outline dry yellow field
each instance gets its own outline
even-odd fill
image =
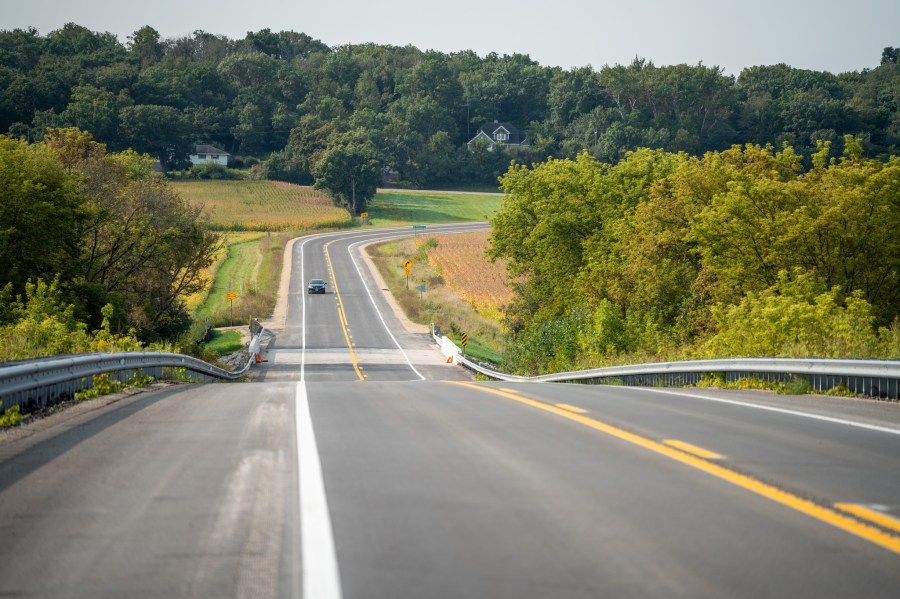
[[[274,181],[236,181],[205,180],[201,181],[176,181],[169,183],[188,202],[194,205],[203,205],[215,229],[237,231],[295,231],[315,228],[348,226],[351,220],[348,211],[335,206],[327,195],[310,187]]]
[[[428,250],[428,261],[439,272],[447,285],[477,310],[492,312],[497,311],[512,300],[514,294],[507,283],[506,264],[502,261],[491,263],[485,255],[485,251],[489,244],[490,232],[486,231],[436,236],[438,246]]]

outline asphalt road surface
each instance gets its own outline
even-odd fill
[[[895,403],[706,390],[656,390],[601,386],[476,382],[457,366],[447,365],[426,331],[407,330],[393,314],[386,296],[357,254],[361,244],[393,233],[356,232],[299,240],[294,246],[287,320],[270,344],[254,382],[239,384],[175,385],[89,401],[16,431],[0,433],[0,597],[594,598],[599,597],[897,597],[900,586],[900,405]],[[310,277],[328,280],[328,294],[307,296],[304,287]]]

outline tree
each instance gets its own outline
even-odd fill
[[[169,106],[149,105],[137,105],[123,108],[120,113],[122,141],[129,147],[140,153],[146,153],[156,158],[166,168],[170,168],[187,159],[190,150],[189,135],[187,124],[182,113],[176,109]]]
[[[337,205],[342,206],[355,215],[365,210],[368,202],[374,195],[382,177],[381,166],[376,148],[368,141],[361,141],[347,134],[331,144],[314,167],[315,188],[328,191]]]
[[[160,41],[159,33],[152,27],[148,26],[144,26],[136,31],[128,37],[129,42],[128,44],[129,50],[135,57],[142,68],[146,68],[160,61],[164,55],[165,47]]]
[[[80,254],[74,262],[78,269],[77,276],[68,288],[77,291],[83,308],[98,326],[100,311],[106,303],[114,303],[128,326],[136,329],[143,340],[155,338],[167,331],[174,334],[173,321],[184,323],[180,316],[184,311],[182,298],[204,288],[203,274],[219,246],[218,237],[207,228],[199,207],[189,206],[152,171],[152,162],[132,151],[109,155],[104,146],[92,140],[89,134],[72,129],[50,131],[43,145],[52,150],[56,161],[78,181],[78,189],[85,199],[85,208],[88,216],[79,230],[81,237]]]
[[[91,86],[79,86],[72,89],[72,96],[68,106],[60,115],[60,120],[64,126],[72,126],[91,133],[94,138],[106,143],[113,143],[117,141],[119,118],[119,102],[117,97],[111,92]]]
[[[88,215],[85,205],[85,197],[81,194],[75,178],[71,177],[59,163],[51,149],[43,144],[30,144],[0,136],[0,204],[0,265],[0,288],[11,282],[15,293],[23,293],[27,281],[50,281],[58,276],[65,285],[77,276],[83,237]]]

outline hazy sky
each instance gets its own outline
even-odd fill
[[[372,42],[451,52],[472,49],[482,56],[490,52],[528,54],[543,65],[565,67],[628,63],[637,55],[660,65],[683,63],[717,65],[736,76],[743,67],[783,62],[795,67],[836,73],[877,67],[884,46],[900,47],[900,0],[497,0],[205,0],[0,0],[0,29],[35,27],[43,36],[68,22],[115,34],[123,41],[141,26],[150,25],[164,38],[181,37],[198,29],[236,39],[263,28],[303,32],[330,45]]]

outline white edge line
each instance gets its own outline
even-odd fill
[[[304,247],[307,242],[323,238],[343,236],[350,238],[366,235],[367,236],[374,234],[378,235],[404,231],[406,234],[395,236],[400,237],[414,236],[414,233],[409,233],[409,227],[391,227],[393,228],[375,229],[368,231],[361,231],[356,234],[341,232],[322,234],[304,237],[300,245],[300,273],[301,319],[302,326],[301,345],[301,363],[300,380],[305,382],[306,318],[306,294],[303,288],[305,281],[305,270]],[[414,366],[410,359],[389,329],[366,283],[359,266],[350,249],[362,243],[369,243],[378,240],[371,238],[355,243],[348,247],[348,252],[370,299],[385,329],[403,355],[410,367],[422,381],[426,379]],[[467,228],[471,227],[476,230],[487,223],[472,222],[438,225],[433,228],[438,229],[453,229],[459,227]]]
[[[409,357],[391,331],[386,322],[374,299],[357,261],[353,253],[353,249],[362,242],[356,242],[348,246],[348,253],[355,267],[372,305],[376,312],[387,333],[391,338],[404,357],[407,363],[412,370],[421,380],[426,380],[424,376],[418,371],[412,363]]]
[[[300,377],[301,382],[305,381],[305,361],[306,339],[307,326],[306,325],[306,292],[302,289],[305,282],[305,269],[304,246],[311,239],[307,237],[300,245],[300,269],[301,273],[300,288],[301,316],[302,333],[301,334],[301,354]]]
[[[885,433],[900,435],[900,429],[886,427],[849,420],[782,408],[739,401],[674,391],[641,387],[622,387],[622,388],[646,391],[704,400],[785,414],[807,418]]]
[[[329,509],[326,496],[320,460],[314,433],[305,382],[297,382],[296,389],[295,414],[296,418],[298,480],[299,490],[303,591],[302,596],[308,599],[342,599],[342,591]]]

